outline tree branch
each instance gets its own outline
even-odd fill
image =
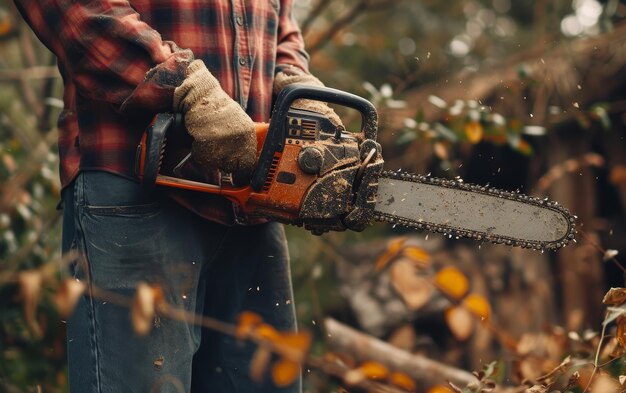
[[[371,11],[384,8],[394,2],[385,0],[374,2],[367,0],[359,0],[349,11],[335,21],[326,31],[321,37],[307,47],[307,52],[312,56],[318,51],[327,43],[334,38],[337,33],[355,20],[366,11]]]
[[[368,335],[351,328],[331,318],[326,318],[325,323],[328,333],[327,342],[331,350],[352,355],[361,361],[372,360],[380,363],[394,370],[401,371],[427,386],[433,386],[439,384],[445,384],[449,381],[461,387],[478,380],[471,373],[446,365],[420,355],[415,355],[395,347],[374,337]]]
[[[524,52],[515,54],[504,60],[498,65],[483,69],[473,74],[461,73],[445,82],[438,81],[423,85],[406,93],[407,108],[402,110],[382,110],[381,116],[387,120],[387,125],[393,128],[401,128],[405,118],[414,118],[420,109],[426,122],[438,121],[445,116],[446,112],[428,103],[428,96],[435,95],[447,102],[453,102],[458,99],[465,100],[476,100],[506,115],[516,115],[515,108],[510,106],[510,101],[499,99],[500,93],[514,88],[529,89],[528,84],[534,80],[551,84],[547,92],[539,88],[536,94],[531,94],[524,102],[529,106],[523,110],[529,111],[537,98],[542,101],[542,106],[561,104],[568,114],[574,115],[578,110],[571,105],[575,103],[581,108],[608,97],[611,91],[620,88],[626,80],[626,74],[622,71],[626,65],[626,24],[622,24],[609,33],[592,38],[582,38],[571,41],[565,40],[556,46],[541,45]],[[529,76],[529,80],[519,74],[522,67]],[[544,95],[549,95],[550,103]],[[537,124],[534,118],[532,123]]]

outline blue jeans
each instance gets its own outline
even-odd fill
[[[169,200],[145,196],[136,182],[112,174],[94,171],[81,173],[64,194],[63,252],[76,248],[85,257],[73,266],[73,276],[95,287],[131,298],[139,281],[161,286],[167,302],[185,310],[231,323],[242,310],[249,310],[261,315],[265,321],[280,330],[295,330],[295,316],[287,250],[283,227],[275,222],[254,226],[227,227],[203,219]],[[287,388],[277,389],[267,376],[263,385],[249,379],[249,366],[255,346],[195,325],[156,316],[149,335],[136,336],[131,325],[130,310],[101,298],[83,296],[68,323],[68,349],[70,389],[72,393],[215,392],[299,392],[300,380]]]

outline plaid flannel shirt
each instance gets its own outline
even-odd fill
[[[64,83],[64,108],[58,120],[62,186],[68,186],[80,170],[104,170],[135,179],[135,152],[143,131],[156,113],[171,110],[174,90],[183,80],[186,67],[194,58],[202,59],[227,93],[238,102],[255,121],[266,121],[270,114],[274,73],[282,66],[291,65],[308,72],[308,59],[299,29],[292,16],[292,0],[129,0],[14,0],[20,12],[40,39],[58,58],[58,64]],[[236,216],[231,204],[221,198],[176,192],[175,199],[206,217],[227,224],[235,223]]]

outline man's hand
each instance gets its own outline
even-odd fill
[[[189,134],[193,137],[192,150],[192,158],[201,168],[206,170],[219,169],[246,177],[253,171],[256,160],[256,136],[254,123],[239,105],[223,90],[215,77],[210,73],[201,60],[195,60],[187,67],[185,80],[174,92],[174,110],[184,113],[185,125]]]
[[[320,80],[313,76],[302,71],[295,67],[287,67],[276,74],[273,87],[274,94],[278,94],[286,86],[294,83],[298,83],[313,86],[323,87],[324,85]],[[326,116],[334,125],[345,129],[344,125],[339,117],[332,108],[329,107],[326,103],[315,100],[305,99],[300,99],[295,101],[292,107],[298,109],[304,109],[320,113]]]

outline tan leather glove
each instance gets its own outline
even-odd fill
[[[244,176],[249,175],[253,171],[256,160],[256,136],[254,123],[241,107],[222,89],[218,81],[208,70],[201,60],[195,60],[188,67],[186,71],[186,77],[180,86],[175,89],[173,106],[174,110],[184,114],[184,121],[188,132],[193,138],[191,157],[202,169],[209,170],[218,169]]]
[[[295,83],[306,84],[304,85],[324,87],[324,85],[319,79],[293,66],[289,66],[276,74],[274,79],[273,90],[274,94],[278,94],[282,89],[288,85]],[[326,103],[314,100],[304,99],[299,99],[294,102],[292,106],[293,108],[309,110],[317,112],[327,116],[334,125],[345,129],[341,120],[334,110],[327,105]]]

